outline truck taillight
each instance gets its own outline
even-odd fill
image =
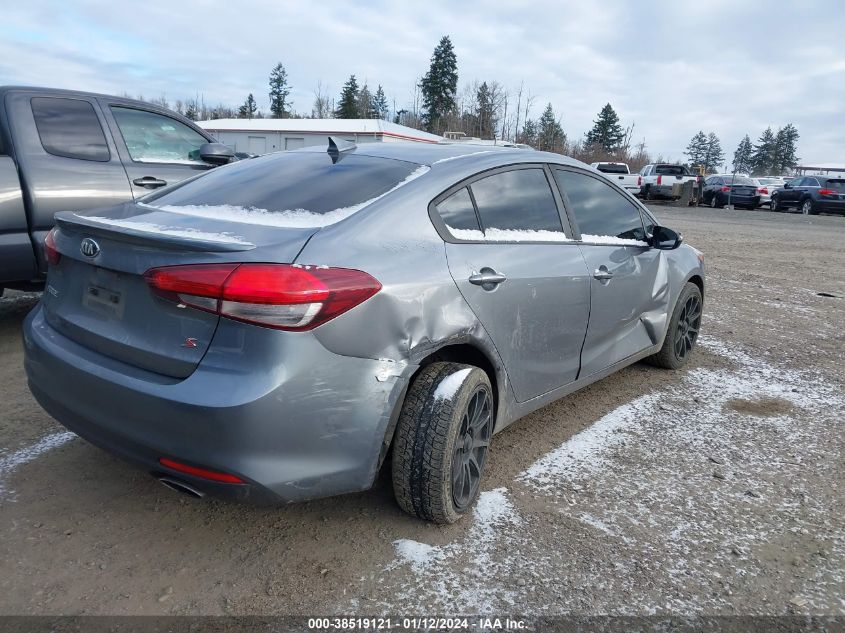
[[[642,177],[640,176],[638,176],[638,186],[641,186],[642,184]]]
[[[381,284],[366,272],[351,269],[279,264],[236,263],[232,264],[207,264],[174,266],[151,269],[143,276],[156,294],[170,301],[244,322],[282,330],[310,330],[348,311],[371,297],[381,289]]]
[[[54,236],[58,229],[54,227],[46,236],[44,242],[44,252],[46,260],[49,265],[54,265],[58,264],[61,258],[61,255],[57,249]]]
[[[662,175],[658,175],[657,178],[656,184],[659,185],[663,184],[662,183]]]

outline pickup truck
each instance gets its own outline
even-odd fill
[[[636,196],[640,192],[639,175],[630,173],[628,164],[619,162],[596,162],[591,164],[591,167],[602,173],[609,179],[615,182],[631,194]]]
[[[641,187],[640,196],[646,200],[651,200],[659,198],[677,200],[681,196],[675,192],[673,185],[677,183],[684,183],[688,181],[697,182],[699,177],[691,173],[685,165],[661,163],[646,165],[640,172],[639,183]]]
[[[53,225],[54,213],[64,210],[82,210],[129,201],[170,183],[174,183],[236,159],[231,149],[214,141],[213,137],[189,120],[169,110],[139,101],[105,95],[54,89],[0,86],[0,295],[5,287],[27,290],[41,288],[46,271],[42,241]]]

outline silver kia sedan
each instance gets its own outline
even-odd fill
[[[686,364],[699,336],[704,294],[704,257],[624,191],[583,164],[556,154],[517,149],[395,143],[354,145],[330,139],[329,147],[276,153],[232,164],[161,190],[132,203],[93,212],[62,212],[44,245],[50,266],[44,297],[24,323],[25,363],[31,390],[44,409],[79,436],[142,467],[171,488],[198,497],[209,495],[261,502],[292,502],[369,489],[387,461],[399,506],[422,519],[445,523],[457,521],[477,499],[492,436],[528,413],[641,359],[674,370]]]

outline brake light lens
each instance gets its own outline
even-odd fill
[[[732,189],[731,188],[730,186],[722,186],[720,190],[722,191],[720,192],[728,192]]]
[[[758,188],[757,192],[761,194],[768,194],[768,188],[766,187],[761,187],[759,188]]]
[[[44,242],[44,251],[46,260],[49,265],[54,265],[58,264],[61,258],[61,255],[57,249],[54,236],[58,229],[54,228],[47,233]]]
[[[837,195],[837,191],[833,189],[831,189],[823,188],[819,190],[819,194],[822,196],[833,196]]]
[[[156,294],[168,300],[237,320],[274,329],[303,331],[313,329],[364,302],[378,292],[382,286],[377,280],[365,272],[351,269],[281,264],[210,264],[175,266],[152,269],[145,273],[145,279]]]
[[[640,176],[638,176],[638,186],[641,186],[642,184],[642,177]]]
[[[657,178],[656,184],[659,185],[663,184],[662,183],[662,175],[658,175]]]

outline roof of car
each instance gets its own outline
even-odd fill
[[[477,159],[501,157],[501,162],[552,162],[587,167],[587,165],[563,155],[520,148],[497,146],[479,146],[460,142],[431,144],[412,142],[387,142],[383,143],[359,143],[353,152],[357,155],[406,161],[424,165],[433,165],[440,162]],[[304,152],[325,152],[327,148],[322,146],[311,146],[293,151]]]
[[[6,85],[0,87],[0,97],[8,92],[21,91],[43,94],[73,96],[78,96],[104,98],[117,100],[125,102],[133,102],[137,104],[142,104],[147,107],[156,107],[160,108],[160,106],[128,97],[121,97],[114,95],[77,90],[30,86]]]

